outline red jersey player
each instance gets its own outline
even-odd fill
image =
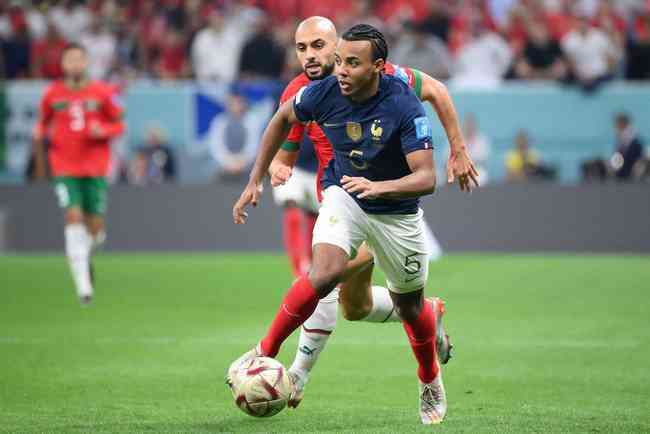
[[[61,207],[65,209],[65,248],[79,299],[83,305],[92,301],[93,290],[90,257],[93,248],[105,240],[104,214],[106,209],[107,186],[105,177],[108,170],[110,158],[110,140],[123,132],[122,109],[114,100],[114,90],[104,82],[87,80],[88,57],[84,47],[70,43],[63,52],[62,63],[65,78],[52,83],[45,92],[40,105],[40,117],[34,129],[34,145],[37,176],[44,176],[46,164],[43,144],[45,139],[49,141],[48,154],[49,166],[54,178],[55,190]]]
[[[373,268],[373,255],[363,244],[354,259],[350,261],[338,293],[334,291],[320,301],[313,315],[305,321],[301,330],[297,355],[289,371],[296,391],[289,405],[295,407],[301,401],[304,386],[312,369],[336,324],[337,306],[341,304],[345,319],[374,322],[399,321],[388,288],[370,285]],[[385,72],[399,77],[410,85],[421,100],[430,102],[436,111],[446,131],[451,147],[447,171],[449,183],[457,176],[462,190],[469,190],[471,177],[475,171],[473,164],[466,150],[454,106],[444,84],[419,71],[400,67],[387,63]],[[334,54],[337,38],[336,29],[329,19],[319,17],[311,17],[302,22],[295,33],[296,52],[304,72],[295,78],[287,87],[282,97],[282,102],[290,100],[299,90],[313,80],[318,80],[329,76],[334,68]],[[297,155],[298,145],[306,133],[314,145],[319,162],[318,179],[333,156],[332,146],[319,126],[313,122],[306,124],[293,124],[287,139],[269,167],[273,186],[281,185],[289,179]],[[428,300],[433,303],[437,324],[436,328],[438,357],[443,364],[450,359],[451,346],[441,324],[444,305],[438,298]]]

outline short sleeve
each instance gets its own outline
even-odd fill
[[[297,143],[301,142],[304,135],[305,129],[305,125],[303,124],[294,124],[291,128],[287,138],[287,140],[293,142],[297,142]]]
[[[106,89],[103,107],[102,109],[106,117],[111,120],[114,121],[120,120],[123,116],[123,108],[122,104],[119,100],[118,94],[116,90]]]
[[[400,102],[399,107],[403,107],[403,113],[400,128],[400,134],[402,150],[406,154],[420,150],[432,149],[432,129],[430,121],[426,114],[422,105],[418,99],[412,92],[407,95],[403,95]]]
[[[318,116],[322,103],[325,98],[331,77],[327,79],[314,82],[300,89],[296,94],[294,98],[294,111],[297,117],[301,122],[318,121]]]

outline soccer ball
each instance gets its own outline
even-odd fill
[[[278,413],[286,407],[292,390],[291,382],[283,365],[275,359],[267,357],[256,357],[243,363],[236,370],[232,376],[230,385],[237,407],[247,414],[256,417],[270,417]]]

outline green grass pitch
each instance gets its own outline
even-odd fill
[[[228,364],[260,339],[291,279],[286,259],[280,255],[199,255],[103,254],[94,259],[98,278],[95,303],[89,309],[78,306],[63,256],[0,256],[0,432],[359,432],[370,433],[429,432],[433,429],[418,424],[415,362],[400,324],[353,324],[339,318],[339,325],[313,374],[301,407],[267,419],[254,419],[237,410],[222,380]],[[456,344],[455,358],[443,369],[450,409],[445,423],[433,431],[476,433],[582,432],[587,433],[650,432],[650,259],[646,257],[589,256],[474,256],[452,255],[432,265],[427,294],[439,294],[447,300],[446,325]],[[294,333],[278,357],[286,366],[292,360],[297,339]]]

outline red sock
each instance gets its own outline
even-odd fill
[[[283,219],[284,229],[284,240],[285,246],[290,262],[292,270],[295,276],[300,276],[301,272],[301,263],[303,256],[303,242],[302,217],[303,211],[295,207],[286,207],[284,213]]]
[[[420,380],[425,383],[431,383],[438,373],[438,366],[436,362],[435,333],[435,320],[434,313],[429,303],[425,302],[418,318],[410,323],[404,321],[403,325],[408,337],[411,346],[419,365],[417,373]]]
[[[281,345],[286,338],[306,320],[310,317],[315,310],[319,300],[318,294],[311,284],[306,276],[301,276],[294,283],[286,294],[278,311],[266,335],[261,342],[261,346],[263,354],[270,357],[275,357],[279,351]]]

